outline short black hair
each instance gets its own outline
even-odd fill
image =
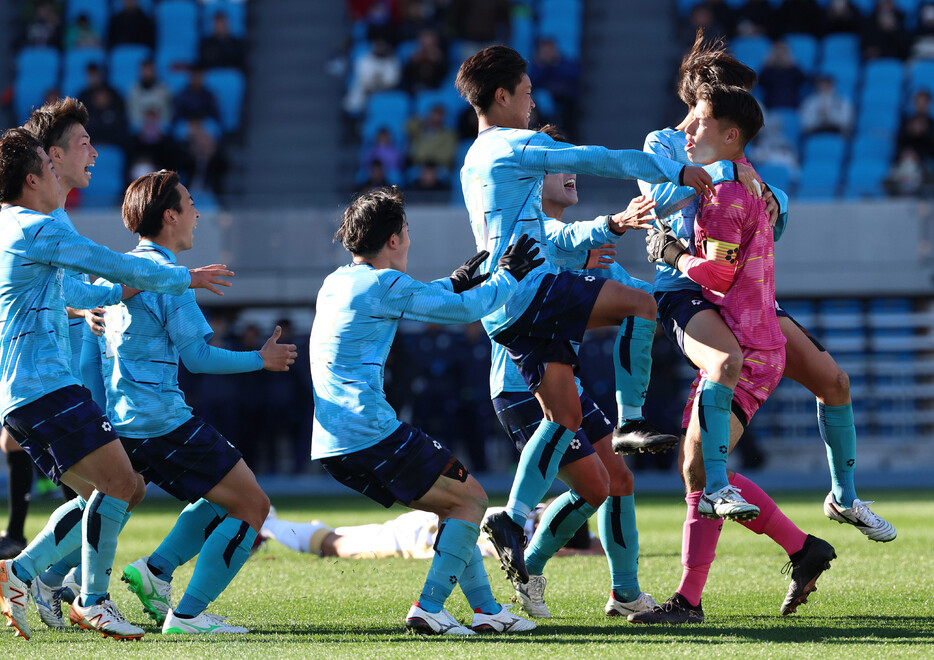
[[[78,125],[86,128],[89,121],[88,110],[82,102],[72,97],[67,97],[45,104],[32,112],[24,127],[40,140],[44,149],[48,152],[52,146],[66,147],[65,136],[73,126]]]
[[[698,86],[705,83],[735,86],[750,90],[757,82],[757,74],[753,69],[739,61],[734,55],[729,52],[722,38],[709,41],[705,40],[703,28],[699,28],[692,48],[683,58],[679,71],[677,92],[680,99],[690,107],[696,106]]]
[[[22,196],[23,188],[28,174],[32,174],[42,177],[43,161],[39,153],[43,146],[33,134],[21,127],[15,127],[4,132],[0,141],[0,203],[13,203]]]
[[[556,125],[552,124],[547,124],[538,129],[538,131],[547,135],[557,142],[565,143],[569,143],[569,141]]]
[[[697,90],[697,102],[706,101],[710,108],[712,116],[718,120],[725,120],[735,125],[740,131],[743,147],[756,135],[763,125],[763,114],[757,101],[749,92],[738,86],[712,85],[704,82]]]
[[[133,181],[127,189],[122,207],[123,222],[130,231],[144,238],[154,238],[162,231],[164,211],[171,209],[181,213],[181,196],[178,190],[180,179],[176,171],[162,170],[145,174]]]
[[[489,46],[470,57],[461,64],[455,82],[456,89],[473,107],[478,114],[485,115],[493,102],[496,90],[502,88],[513,93],[527,71],[527,62],[518,52],[511,48],[503,46]]]
[[[375,255],[385,246],[391,235],[400,233],[405,226],[404,195],[401,189],[396,186],[378,188],[359,195],[351,203],[344,212],[341,225],[335,234],[333,240],[340,240],[343,246],[352,254],[366,257]]]

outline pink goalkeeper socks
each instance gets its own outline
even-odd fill
[[[765,534],[783,548],[789,556],[802,549],[807,536],[781,511],[772,499],[756,484],[742,475],[735,473],[730,478],[730,483],[739,490],[746,501],[759,507],[760,513],[758,517],[751,521],[740,521],[741,524],[757,534]]]
[[[686,495],[687,514],[683,529],[682,546],[682,560],[683,570],[681,582],[677,591],[694,606],[700,603],[702,594],[716,549],[722,527],[722,520],[702,518],[696,509],[703,491],[696,491]]]

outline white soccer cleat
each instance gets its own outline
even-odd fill
[[[189,619],[179,617],[170,609],[167,613],[162,630],[162,634],[239,634],[248,633],[250,629],[240,626],[234,626],[227,623],[226,617],[203,612],[197,616]]]
[[[724,518],[741,521],[753,520],[759,515],[760,511],[758,507],[747,502],[740,494],[740,490],[729,484],[712,493],[703,492],[698,503],[698,511],[701,516],[708,518]]]
[[[851,507],[844,507],[837,502],[831,491],[825,499],[823,509],[827,517],[842,524],[847,523],[852,525],[858,529],[871,540],[879,542],[889,542],[896,538],[897,532],[893,525],[873,512],[868,505],[874,503],[870,501],[863,501],[855,499]]]
[[[165,619],[168,611],[172,609],[171,592],[171,583],[156,576],[149,569],[147,563],[149,557],[144,557],[133,562],[124,569],[121,577],[122,581],[128,584],[128,590],[137,595],[146,613],[157,623],[162,623]]]
[[[641,592],[636,600],[629,602],[623,602],[616,599],[615,593],[611,592],[611,595],[605,607],[605,614],[608,616],[620,616],[627,617],[631,614],[651,610],[659,605],[652,596],[645,592]]]
[[[62,588],[53,588],[44,583],[38,575],[30,586],[31,597],[42,622],[52,629],[63,629],[69,627],[61,610],[62,597]]]
[[[61,597],[64,602],[71,604],[80,593],[80,585],[78,582],[78,574],[81,569],[80,565],[70,570],[63,579]]]
[[[515,592],[512,601],[519,603],[520,607],[532,618],[551,618],[548,608],[544,601],[544,593],[547,582],[546,577],[539,575],[530,575],[528,584],[523,584],[517,580],[512,582]]]
[[[27,607],[30,594],[28,584],[16,576],[12,568],[12,560],[2,560],[0,564],[0,611],[7,619],[7,625],[13,628],[16,635],[28,640],[31,634],[27,621]]]
[[[421,608],[416,600],[409,611],[405,620],[406,627],[420,634],[433,635],[455,635],[462,636],[475,635],[474,631],[460,624],[450,613],[443,609],[437,613],[430,613]]]
[[[502,605],[499,613],[493,614],[486,614],[475,611],[470,628],[476,633],[503,632],[526,632],[536,628],[537,624],[510,612],[512,605]]]
[[[122,640],[132,639],[137,640],[142,638],[146,634],[144,630],[128,622],[110,599],[106,598],[96,605],[84,606],[80,604],[82,598],[78,598],[72,603],[69,613],[71,623],[85,629],[97,631],[104,636]]]

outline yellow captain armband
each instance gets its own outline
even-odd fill
[[[706,241],[705,253],[708,261],[713,261],[734,267],[739,257],[739,246],[738,244],[712,239],[708,237]]]

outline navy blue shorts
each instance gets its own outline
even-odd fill
[[[439,478],[457,462],[450,450],[417,428],[403,422],[397,430],[376,445],[348,454],[320,459],[323,468],[338,481],[388,508],[397,501],[407,505],[425,495]]]
[[[221,481],[242,457],[241,453],[215,429],[197,417],[193,417],[166,435],[149,438],[120,438],[135,470],[141,474],[147,482],[155,484],[177,499],[194,503],[200,499]]]
[[[565,271],[557,274],[546,275],[527,310],[507,328],[492,338],[504,346],[519,370],[530,391],[534,393],[540,384],[547,363],[556,362],[571,365],[576,371],[579,366],[578,356],[573,345],[582,341],[594,304],[607,279]]]
[[[43,473],[56,484],[60,483],[61,476],[75,464],[94,451],[119,438],[105,414],[93,401],[88,390],[81,386],[73,385],[52,392],[9,413],[4,424],[10,434],[25,450]]]
[[[541,406],[531,394],[524,392],[505,392],[493,399],[493,404],[498,420],[520,453],[535,432],[543,418]],[[594,453],[593,442],[597,442],[613,432],[613,425],[586,392],[582,392],[580,398],[583,416],[582,424],[559,463],[560,468]]]

